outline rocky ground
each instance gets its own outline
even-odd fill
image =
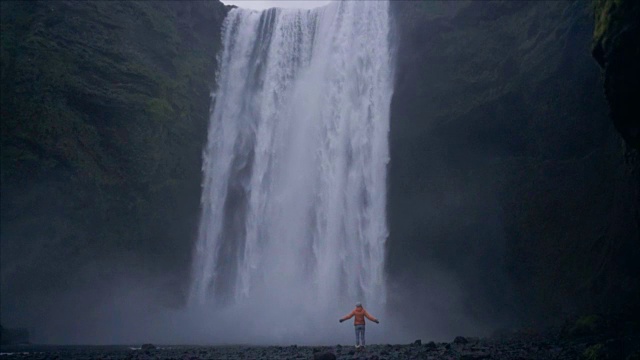
[[[506,337],[497,337],[490,339],[482,339],[458,337],[449,343],[422,342],[418,340],[412,344],[395,345],[387,344],[368,345],[365,350],[356,351],[354,347],[337,345],[320,347],[302,346],[270,346],[266,347],[250,346],[156,346],[148,344],[141,346],[38,346],[34,345],[16,346],[3,346],[0,351],[0,359],[177,359],[185,360],[206,359],[314,359],[319,360],[342,359],[456,359],[583,359],[587,360],[606,359],[640,359],[640,335],[631,335],[607,339],[595,337],[585,337],[577,339],[563,339],[557,337],[523,334],[513,335]]]

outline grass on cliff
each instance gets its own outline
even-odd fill
[[[197,214],[200,186],[201,151],[206,139],[211,91],[213,87],[217,52],[220,45],[220,28],[227,10],[220,2],[101,2],[58,1],[54,2],[1,2],[1,157],[3,271],[15,271],[10,278],[18,282],[21,276],[31,274],[57,282],[55,272],[48,274],[43,270],[64,259],[76,264],[104,256],[111,252],[133,251],[139,257],[156,258],[154,266],[164,266],[158,259],[176,257],[178,261],[189,256],[190,240]],[[31,265],[15,266],[16,260],[32,257]],[[48,252],[38,250],[44,247],[53,249]]]

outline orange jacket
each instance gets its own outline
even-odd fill
[[[365,317],[372,321],[377,321],[377,319],[369,314],[363,307],[356,307],[353,311],[341,319],[342,320],[347,320],[355,316],[354,323],[354,325],[362,325],[366,324],[364,319]]]

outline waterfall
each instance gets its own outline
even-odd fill
[[[385,1],[343,1],[312,10],[271,9],[260,12],[236,8],[229,12],[223,27],[223,50],[220,56],[216,91],[204,159],[201,221],[194,253],[190,299],[192,304],[211,304],[221,307],[247,302],[261,303],[261,312],[275,314],[293,309],[310,317],[319,309],[335,308],[346,314],[358,299],[372,312],[381,311],[386,297],[384,275],[385,243],[388,233],[386,223],[386,166],[389,160],[388,145],[389,111],[393,85],[393,67],[389,41],[389,3]]]

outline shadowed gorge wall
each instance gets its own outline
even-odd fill
[[[593,36],[592,54],[604,71],[604,90],[610,106],[610,115],[616,128],[632,148],[640,149],[640,91],[640,44],[640,2],[627,0],[595,0],[594,5],[595,24]]]
[[[143,285],[163,291],[156,301],[174,305],[182,303],[199,210],[201,158],[209,118],[210,92],[213,88],[221,25],[228,9],[219,2],[98,2],[57,1],[53,2],[2,2],[2,138],[1,197],[2,275],[2,320],[8,324],[56,311],[55,298],[78,289],[87,289],[86,298],[75,309],[95,306],[106,299],[101,290],[113,286],[112,279],[145,278]]]
[[[572,313],[599,311],[637,311],[638,269],[633,265],[638,256],[638,173],[630,170],[619,137],[608,118],[598,66],[589,55],[594,18],[588,2],[517,2],[394,2],[392,8],[398,25],[399,47],[396,85],[393,97],[390,140],[388,272],[391,284],[397,284],[395,293],[390,289],[390,308],[417,307],[421,317],[412,313],[407,322],[426,332],[480,330],[507,324],[550,324]]]
[[[636,0],[597,0],[594,9],[588,1],[394,1],[390,4],[395,30],[390,43],[398,49],[390,120],[387,209],[389,236],[386,244],[387,316],[401,328],[383,328],[397,338],[449,340],[455,335],[483,335],[500,326],[551,324],[577,313],[614,312],[638,313],[639,293],[640,183],[634,117],[634,82],[638,62],[633,62],[633,14],[638,13]],[[36,327],[31,341],[126,342],[131,334],[191,342],[198,330],[201,341],[211,341],[211,330],[229,331],[198,313],[161,319],[155,323],[129,319],[152,303],[166,309],[184,305],[198,220],[202,164],[223,21],[229,9],[218,1],[206,2],[6,2],[1,2],[0,271],[1,320],[4,327]],[[249,342],[241,325],[228,332]],[[201,325],[192,333],[172,323]],[[273,332],[259,330],[263,342],[272,341]],[[131,312],[108,313],[113,303]],[[237,317],[227,314],[224,324],[238,324]],[[129,290],[133,296],[115,296]]]

